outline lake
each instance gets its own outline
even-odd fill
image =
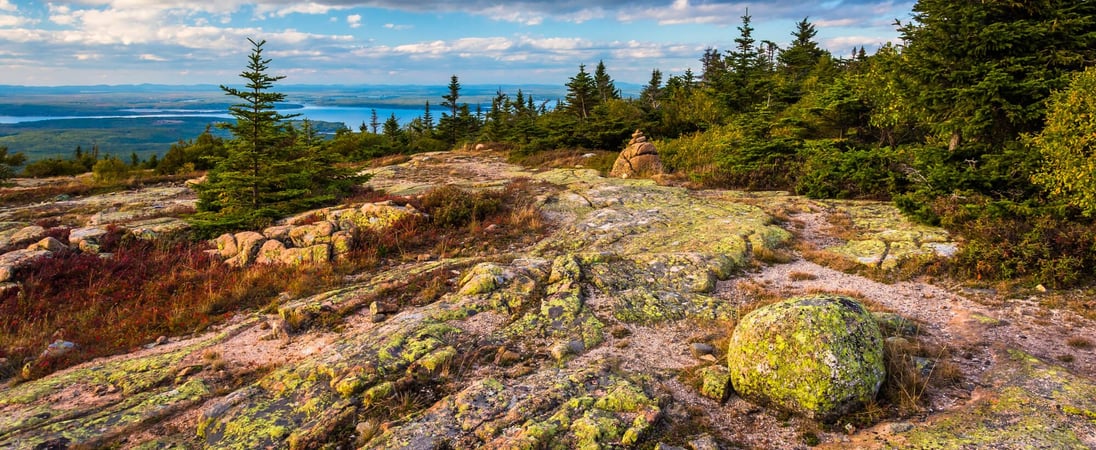
[[[282,114],[302,114],[297,119],[331,122],[341,122],[355,132],[363,122],[368,124],[371,119],[372,110],[376,110],[379,122],[382,123],[394,114],[401,126],[422,115],[424,111],[420,108],[362,107],[349,107],[305,105],[299,108],[279,109]],[[191,111],[175,109],[168,110],[152,109],[142,109],[138,110],[121,110],[117,115],[71,116],[0,116],[0,124],[10,124],[48,120],[73,119],[157,118],[192,117],[208,117],[212,119],[228,119],[232,117],[225,112],[209,110],[201,110]],[[436,122],[440,115],[440,111],[432,111]]]

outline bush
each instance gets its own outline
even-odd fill
[[[992,200],[985,197],[971,197],[961,203],[957,197],[939,198],[931,207],[945,227],[962,235],[966,241],[953,261],[958,276],[988,281],[1003,280],[1021,280],[1057,288],[1071,287],[1091,281],[1092,268],[1096,266],[1096,227],[1092,220],[1049,207]]]
[[[114,157],[108,157],[108,158],[97,161],[93,167],[92,171],[97,182],[107,184],[125,180],[128,176],[131,168],[126,163],[119,159]]]
[[[872,148],[852,147],[845,141],[818,140],[807,142],[799,153],[802,164],[796,184],[796,193],[813,198],[866,199],[888,200],[893,195],[902,191],[907,183],[905,177],[898,169],[898,155],[890,148]]]
[[[421,208],[432,217],[433,224],[440,227],[458,227],[466,225],[474,221],[482,221],[489,215],[499,212],[503,207],[501,194],[485,191],[471,193],[454,186],[447,185],[433,190],[425,194],[420,201]]]

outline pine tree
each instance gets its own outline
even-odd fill
[[[245,90],[221,85],[222,92],[241,101],[228,109],[236,121],[221,125],[232,133],[233,139],[227,143],[225,156],[214,158],[215,164],[208,174],[207,180],[197,186],[199,213],[191,218],[200,231],[207,234],[248,226],[258,226],[276,217],[303,209],[333,199],[339,191],[344,192],[361,179],[345,169],[336,168],[334,156],[325,151],[310,122],[305,122],[303,132],[297,132],[286,120],[297,115],[283,115],[276,111],[275,104],[284,100],[286,95],[272,91],[274,83],[285,78],[268,74],[270,59],[263,59],[262,52],[265,41],[248,40],[252,45],[246,70],[239,75],[246,81]]]
[[[199,206],[202,210],[244,215],[254,212],[273,202],[274,197],[281,199],[303,194],[302,190],[286,185],[289,160],[283,145],[288,131],[285,121],[296,115],[283,115],[276,111],[275,104],[286,99],[284,94],[271,91],[275,83],[285,77],[268,75],[270,59],[264,59],[262,53],[265,40],[257,42],[249,38],[252,47],[246,70],[239,75],[247,82],[243,90],[220,85],[222,92],[241,101],[229,107],[229,113],[236,119],[235,123],[222,124],[235,136],[228,147],[228,155],[217,163],[207,182],[201,185]]]
[[[594,106],[598,104],[597,93],[597,89],[593,78],[585,70],[585,65],[580,63],[580,70],[566,85],[568,92],[566,96],[567,109],[582,119],[587,119]]]
[[[398,119],[393,112],[388,119],[384,122],[383,129],[383,134],[393,140],[400,138],[400,125]]]
[[[599,61],[594,74],[594,81],[599,100],[603,103],[609,100],[616,99],[620,99],[620,92],[615,86],[613,79],[608,75],[606,67],[603,61]]]
[[[429,133],[433,131],[434,127],[434,120],[432,114],[430,110],[430,102],[426,100],[424,108],[424,112],[422,116],[422,121],[426,132]]]
[[[965,142],[989,150],[1014,140],[1019,134],[1037,131],[1042,127],[1045,114],[1045,101],[1053,90],[1064,87],[1070,73],[1081,69],[1096,59],[1096,3],[1091,1],[1057,0],[1039,1],[1037,6],[1029,2],[957,2],[945,0],[919,0],[914,7],[914,21],[900,28],[902,38],[908,43],[903,54],[907,62],[905,70],[918,82],[916,104],[928,114],[923,118],[953,151]]]
[[[452,75],[449,85],[447,86],[448,92],[443,98],[442,106],[449,109],[449,113],[443,112],[438,127],[447,139],[450,145],[454,144],[461,138],[463,131],[458,116],[462,105],[458,101],[460,97],[461,86],[457,75]]]
[[[380,124],[378,115],[376,109],[371,109],[371,117],[370,124],[373,134],[377,134],[379,129]]]
[[[658,109],[661,97],[662,83],[662,72],[658,69],[654,69],[652,72],[651,78],[648,83],[641,92],[640,97],[643,102],[652,109]]]

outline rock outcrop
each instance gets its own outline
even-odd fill
[[[210,252],[232,266],[245,267],[254,264],[281,264],[294,265],[328,263],[335,257],[347,254],[354,246],[357,233],[363,230],[382,231],[398,221],[410,216],[423,216],[412,205],[400,206],[387,201],[345,208],[326,208],[312,211],[286,219],[283,224],[268,227],[261,232],[249,231],[221,235],[212,241],[216,249]]]
[[[878,326],[872,315],[856,301],[847,297],[823,295],[793,299],[762,307],[745,316],[735,329],[728,350],[728,364],[734,389],[742,397],[814,419],[828,421],[850,413],[874,399],[885,378],[883,339]]]
[[[662,164],[654,145],[650,143],[640,130],[636,130],[633,134],[628,146],[621,153],[616,160],[610,172],[610,176],[621,178],[648,178],[663,173]]]

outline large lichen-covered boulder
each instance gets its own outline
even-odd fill
[[[728,360],[733,388],[744,398],[816,420],[830,421],[855,410],[875,397],[885,377],[882,334],[872,315],[859,302],[844,296],[820,295],[792,299],[760,308],[745,316],[735,329],[728,350]]]

